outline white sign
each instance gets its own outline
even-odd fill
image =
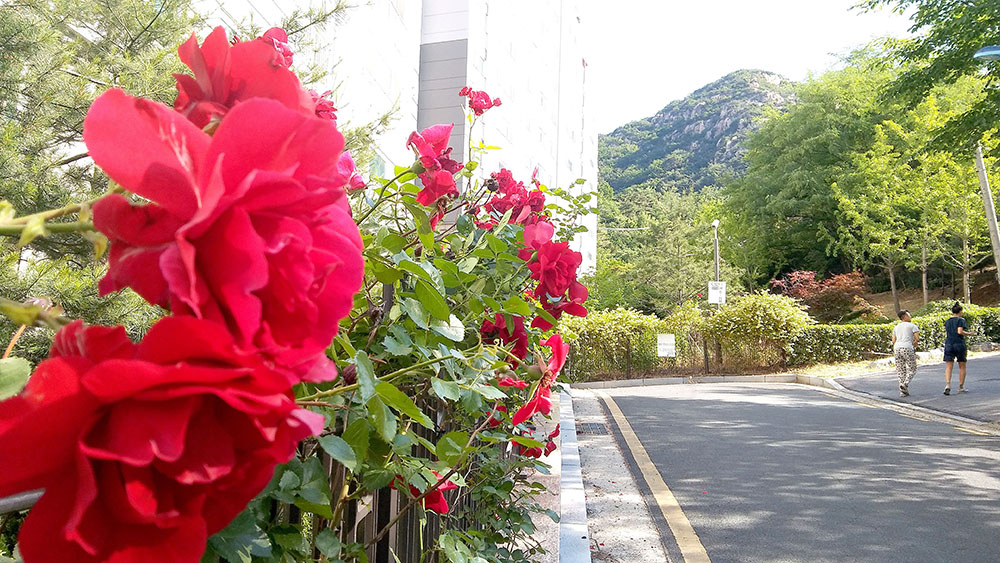
[[[657,353],[659,357],[676,357],[675,338],[675,334],[657,334]]]
[[[726,282],[720,281],[710,281],[708,287],[708,303],[713,304],[718,304],[722,305],[726,303]]]

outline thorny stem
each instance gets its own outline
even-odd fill
[[[384,195],[387,188],[396,182],[405,175],[412,172],[412,169],[407,169],[382,185],[382,189],[379,193],[379,197],[370,209],[355,222],[360,225],[377,209],[382,202],[392,198],[392,196],[387,197]]]
[[[60,316],[53,316],[48,312],[40,309],[33,305],[23,303],[0,297],[0,313],[5,309],[15,311],[27,309],[35,309],[35,315],[34,326],[48,327],[57,330],[70,323],[71,319]],[[14,320],[18,320],[8,314],[7,316]]]
[[[19,217],[4,223],[4,225],[24,225],[36,217],[40,217],[45,221],[50,219],[80,212],[85,206],[88,207],[99,200],[108,195],[114,193],[122,193],[126,190],[120,187],[114,187],[107,193],[100,196],[81,203],[70,204],[57,209],[49,210]],[[58,232],[51,228],[54,225],[48,227],[51,231]]]
[[[69,223],[54,223],[45,225],[45,229],[52,233],[64,233],[71,232],[92,231],[96,230],[92,222],[71,222]],[[29,226],[25,224],[17,224],[15,225],[0,225],[0,235],[13,236],[19,236]]]
[[[23,333],[27,326],[28,325],[21,325],[14,334],[7,347],[4,353],[0,358],[0,359],[4,359],[9,357],[12,352],[15,345]]]

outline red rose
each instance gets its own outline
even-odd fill
[[[425,509],[441,514],[446,514],[451,510],[443,493],[448,490],[457,489],[458,485],[450,481],[446,481],[439,486],[425,497],[422,502]],[[406,485],[405,480],[402,476],[397,475],[392,485],[397,490]],[[420,490],[414,486],[409,485],[409,491],[414,498],[418,497],[422,494]],[[434,471],[435,476],[440,479],[441,475]]]
[[[240,350],[222,325],[187,317],[166,317],[153,326],[140,344],[132,344],[121,327],[84,326],[78,321],[64,328],[55,337],[50,358],[39,365],[22,394],[0,403],[0,450],[3,454],[0,497],[39,488],[46,490],[23,524],[19,540],[25,560],[89,562],[200,561],[208,536],[224,528],[269,481],[276,465],[290,460],[300,439],[323,430],[323,416],[297,408],[283,376],[269,369],[254,355]]]
[[[524,319],[519,316],[512,316],[513,327],[507,327],[505,315],[498,313],[494,316],[494,321],[484,320],[481,326],[481,336],[485,343],[495,343],[498,339],[505,345],[515,343],[510,353],[522,359],[526,359],[528,343],[528,334],[524,324]]]
[[[497,404],[495,407],[488,424],[489,428],[496,428],[501,422],[503,418],[503,413],[507,413],[508,411],[507,407],[501,404]]]
[[[515,182],[510,171],[503,169],[499,172],[490,175],[497,183],[499,193],[481,208],[489,215],[486,221],[477,222],[477,226],[481,228],[490,229],[497,225],[502,218],[507,212],[511,210],[510,223],[529,225],[548,219],[542,214],[545,206],[545,195],[540,191],[534,190],[530,192],[525,189],[523,182]]]
[[[431,229],[434,229],[447,212],[447,206],[448,202],[458,197],[459,193],[453,174],[446,170],[442,170],[423,172],[419,177],[424,187],[418,193],[416,197],[417,202],[425,206],[433,208],[434,212],[430,218]]]
[[[288,37],[286,32],[282,28],[274,27],[269,29],[260,37],[256,40],[269,44],[274,48],[275,54],[272,60],[273,64],[287,68],[291,66],[293,58],[293,54],[288,43]]]
[[[336,171],[344,139],[330,121],[297,113],[272,100],[256,99],[243,102],[228,113],[213,137],[206,134],[178,114],[152,101],[130,97],[119,90],[110,90],[95,100],[84,123],[84,139],[94,161],[117,183],[152,202],[137,206],[119,194],[104,198],[94,205],[95,226],[111,240],[109,274],[99,283],[102,295],[129,286],[151,303],[170,308],[173,312],[213,320],[227,326],[240,346],[257,349],[279,365],[294,370],[290,382],[331,380],[337,372],[323,352],[337,333],[338,321],[348,315],[363,278],[362,241],[347,205],[344,189],[347,180]]]
[[[348,179],[347,190],[353,191],[365,188],[366,184],[364,180],[357,170],[356,165],[349,151],[344,151],[338,160],[337,165],[338,173],[344,178]]]
[[[315,104],[315,115],[319,117],[331,120],[336,122],[336,112],[337,110],[332,101],[325,98],[331,93],[331,91],[327,91],[320,93],[310,89],[308,92]]]
[[[515,426],[528,419],[538,412],[548,415],[551,408],[551,387],[564,366],[568,355],[569,345],[563,342],[561,335],[556,334],[545,340],[541,341],[542,345],[552,348],[552,355],[547,365],[539,367],[544,369],[535,394],[530,400],[515,413],[511,423]]]
[[[407,146],[413,149],[423,170],[433,172],[440,170],[446,170],[453,175],[462,169],[462,164],[451,158],[452,148],[448,146],[454,124],[443,125],[439,124],[427,128],[420,132],[412,132],[407,141]]]
[[[256,40],[229,44],[223,27],[217,27],[199,47],[194,34],[178,48],[180,60],[192,70],[194,76],[175,74],[178,94],[173,107],[201,129],[217,121],[239,102],[258,97],[274,99],[288,108],[310,115],[316,112],[316,101],[302,88],[296,75],[287,68],[291,61],[291,53],[280,37],[287,39],[282,30],[275,28]]]
[[[586,316],[587,310],[582,304],[588,297],[588,289],[577,281],[577,271],[582,261],[582,255],[578,252],[570,250],[568,242],[553,242],[554,227],[545,221],[525,227],[523,235],[525,247],[519,250],[518,256],[527,262],[532,278],[539,282],[535,289],[531,291],[531,296],[538,300],[546,311],[557,319],[565,312],[577,316]],[[532,323],[532,327],[547,330],[552,329],[552,323],[538,316]]]
[[[497,385],[500,387],[515,387],[519,389],[523,389],[528,387],[528,383],[515,377],[508,376],[497,380]]]
[[[458,94],[468,98],[468,107],[473,110],[475,116],[481,116],[487,110],[493,107],[501,106],[500,98],[492,99],[486,92],[473,90],[469,87],[463,87]]]

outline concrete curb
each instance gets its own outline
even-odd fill
[[[658,385],[698,383],[792,383],[796,382],[798,376],[791,374],[777,374],[773,375],[699,376],[646,378],[626,380],[616,380],[573,384],[575,388],[590,389],[596,389]]]
[[[560,563],[582,563],[591,561],[590,542],[589,538],[585,491],[583,483],[572,401],[567,385],[560,394],[560,431],[561,445],[560,522],[559,559]]]

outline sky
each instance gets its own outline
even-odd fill
[[[590,27],[593,39],[586,56],[588,67],[588,94],[594,101],[592,106],[599,133],[606,133],[630,121],[651,116],[668,104],[733,71],[746,68],[773,71],[797,82],[836,67],[841,55],[876,38],[886,36],[902,37],[907,35],[909,18],[887,10],[865,13],[851,9],[859,0],[598,0],[591,5]]]

